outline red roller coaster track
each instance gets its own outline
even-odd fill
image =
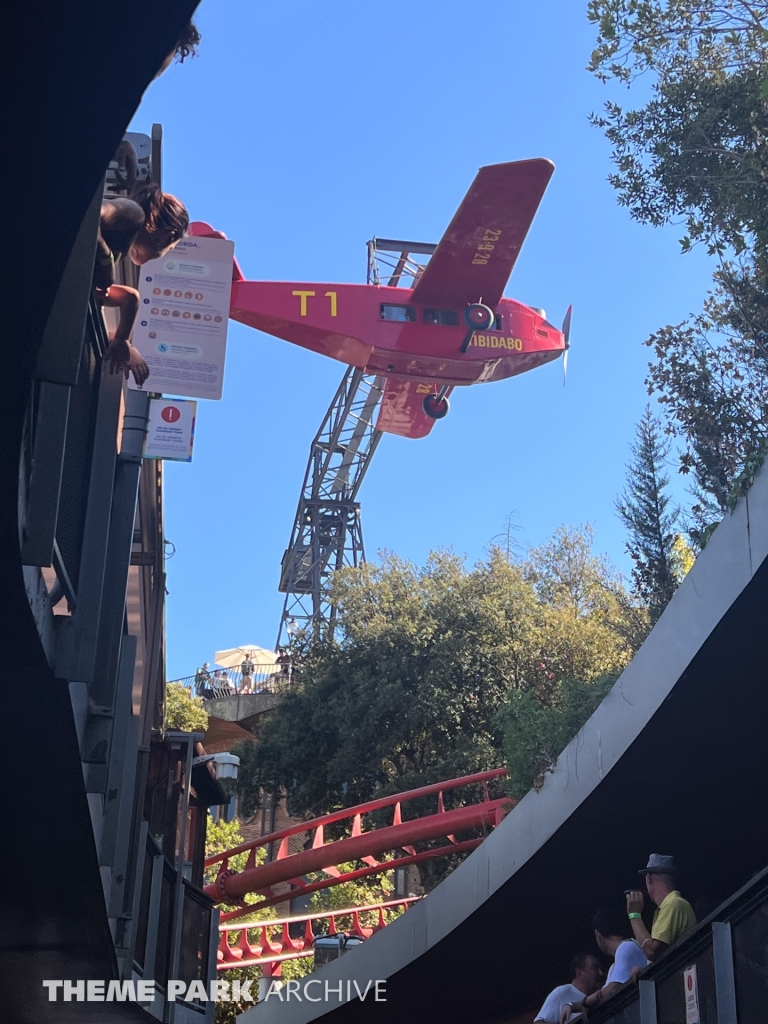
[[[490,829],[499,824],[505,813],[515,805],[509,797],[489,799],[487,781],[505,775],[505,769],[495,769],[384,797],[297,824],[207,859],[206,866],[221,865],[216,880],[206,887],[207,894],[217,902],[244,904],[239,909],[221,916],[224,921],[333,885],[452,853],[474,849],[483,839],[478,837],[457,843],[454,834],[475,828]],[[471,784],[483,784],[482,800],[450,810],[444,808],[444,791]],[[402,803],[437,794],[437,813],[403,821],[401,814]],[[392,824],[363,832],[362,816],[387,807],[394,807]],[[350,836],[327,843],[324,838],[324,827],[347,819],[352,821]],[[290,854],[288,842],[291,836],[314,832],[310,848]],[[259,848],[279,842],[276,860],[256,866],[256,853]],[[417,852],[414,843],[446,836],[449,845]],[[229,858],[245,852],[249,854],[245,867],[240,872],[229,868]],[[368,866],[352,871],[340,872],[337,865],[361,860]],[[376,860],[378,855],[402,849],[406,855],[383,861]],[[302,876],[320,871],[331,877],[310,883]],[[295,886],[287,893],[275,893],[271,886],[287,882]],[[243,902],[248,893],[258,894],[262,899],[247,905]]]
[[[386,926],[387,921],[383,912],[395,909],[404,910],[418,900],[416,896],[373,904],[248,924],[225,924],[220,927],[221,936],[218,951],[218,971],[249,966],[277,965],[287,960],[314,956],[314,941],[316,937],[312,924],[325,925],[328,929],[321,933],[328,936],[339,935],[338,919],[351,918],[351,925],[348,934],[363,941]],[[367,927],[360,923],[360,915],[376,913],[378,919],[375,924]],[[298,924],[303,925],[303,937],[291,937],[290,928]],[[240,936],[236,944],[230,944],[228,937],[234,933]],[[258,936],[254,941],[249,941],[249,932]]]

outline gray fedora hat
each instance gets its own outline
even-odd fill
[[[656,854],[651,854],[647,866],[637,872],[641,875],[646,875],[650,873],[657,873],[677,875],[678,870],[673,856]]]

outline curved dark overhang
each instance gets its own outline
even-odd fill
[[[107,166],[145,90],[197,5],[197,0],[136,0],[128,7],[88,0],[67,4],[15,4],[3,28],[9,59],[5,64],[6,119],[3,132],[11,152],[3,213],[5,309],[0,352],[0,653],[0,698],[5,726],[0,754],[0,776],[5,794],[0,933],[0,990],[3,994],[3,1018],[14,1022],[80,1019],[109,1020],[108,1008],[45,1003],[40,978],[113,978],[114,960],[69,694],[48,665],[25,590],[19,546],[18,501],[21,441],[32,373],[56,293],[79,230]]]
[[[194,11],[198,0],[135,0],[129,10],[94,0],[80,0],[71,4],[40,5],[33,3],[15,5],[4,32],[7,49],[16,58],[4,65],[6,105],[4,131],[13,157],[3,210],[4,283],[6,298],[0,353],[0,414],[2,418],[2,443],[0,447],[0,564],[3,568],[0,592],[0,621],[9,641],[3,650],[3,667],[43,667],[45,663],[26,597],[20,565],[16,502],[21,434],[31,375],[56,293],[79,230],[107,167],[149,83]]]
[[[724,898],[768,861],[768,841],[762,813],[768,791],[768,759],[765,755],[765,723],[768,719],[768,645],[765,632],[768,597],[768,471],[763,471],[737,510],[722,523],[648,639],[599,708],[562,755],[539,793],[530,792],[486,841],[424,901],[359,948],[321,970],[319,977],[331,984],[356,980],[362,990],[369,979],[387,979],[387,1002],[353,1001],[333,1010],[334,1003],[281,1002],[274,998],[238,1018],[246,1024],[300,1024],[331,1013],[334,1024],[357,1021],[408,1024],[435,1018],[445,1024],[477,1024],[533,1008],[550,987],[565,982],[569,954],[595,945],[588,921],[596,908],[620,900],[651,852],[673,853],[684,871],[681,886],[691,900]]]

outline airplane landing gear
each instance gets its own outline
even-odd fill
[[[436,420],[444,418],[448,413],[450,409],[450,405],[446,395],[448,387],[443,387],[438,394],[427,395],[424,399],[423,404],[423,409],[426,415],[430,418]]]

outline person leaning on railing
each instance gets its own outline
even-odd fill
[[[572,1005],[574,1000],[578,1002],[599,988],[601,977],[601,969],[597,957],[590,953],[581,953],[573,956],[571,963],[571,983],[557,987],[550,992],[534,1020],[534,1024],[560,1024],[565,1006]],[[569,1015],[566,1019],[573,1021],[578,1019],[578,1014],[576,1017]]]
[[[627,912],[635,938],[649,960],[657,959],[671,945],[694,928],[697,922],[692,906],[676,888],[677,869],[673,856],[652,854],[646,867],[640,870],[639,874],[644,875],[647,893],[656,906],[650,934],[642,919],[645,896],[641,890],[631,890],[626,895]]]
[[[625,917],[619,910],[607,909],[598,912],[592,921],[597,944],[602,953],[614,960],[608,972],[605,985],[582,1000],[565,1005],[562,1011],[559,1024],[566,1024],[575,1018],[570,1015],[583,1014],[586,1020],[589,1011],[616,992],[633,977],[633,972],[646,966],[647,962],[646,958],[636,941],[627,937],[628,927]]]
[[[141,355],[131,344],[130,339],[139,309],[139,292],[131,287],[115,283],[115,264],[127,255],[135,265],[141,265],[164,255],[184,236],[189,224],[189,216],[183,204],[173,196],[162,192],[156,184],[148,183],[136,190],[132,198],[105,199],[102,204],[93,281],[94,294],[103,305],[120,309],[120,320],[106,352],[113,373],[123,373],[127,380],[130,372],[140,387],[149,376],[149,368]]]
[[[194,22],[190,21],[185,27],[175,47],[166,57],[155,75],[155,79],[161,76],[171,65],[176,57],[178,62],[183,64],[185,59],[196,55],[196,50],[201,40],[201,35]]]

